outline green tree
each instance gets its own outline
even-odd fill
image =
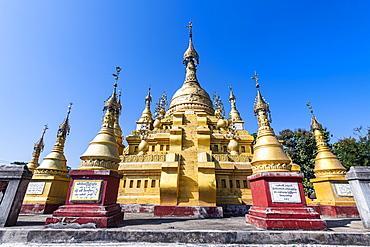
[[[317,149],[315,140],[312,132],[303,129],[291,130],[287,129],[280,132],[278,138],[283,141],[283,144],[285,151],[295,164],[300,165],[301,171],[304,175],[303,182],[304,189],[307,195],[314,193],[313,185],[309,180],[315,178],[314,173],[314,160],[317,155]],[[330,133],[324,129],[323,133],[327,143],[330,139]],[[328,148],[331,148],[330,144]]]
[[[370,126],[364,129],[361,125],[360,127],[354,129],[354,134],[358,138],[350,137],[341,139],[333,145],[334,147],[334,153],[339,159],[344,167],[349,170],[351,166],[370,166]]]

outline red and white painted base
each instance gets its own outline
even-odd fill
[[[154,214],[155,216],[164,217],[168,216],[177,217],[181,217],[202,218],[219,218],[223,217],[223,211],[222,207],[218,207],[216,206],[212,207],[202,206],[180,206],[162,205],[158,205],[154,207]]]
[[[116,203],[120,176],[117,172],[109,170],[72,170],[68,173],[71,175],[71,180],[69,190],[67,196],[66,204],[60,207],[54,212],[52,217],[48,217],[45,224],[52,224],[63,223],[61,224],[75,223],[82,224],[93,223],[100,228],[117,226],[119,224],[123,222],[123,213],[119,204]]]
[[[344,206],[324,205],[312,205],[310,204],[306,206],[313,208],[313,209],[317,212],[322,215],[329,216],[337,218],[360,218],[360,216],[358,210],[356,206]]]
[[[253,201],[253,205],[246,216],[246,221],[249,223],[265,229],[304,229],[317,230],[326,229],[326,222],[320,219],[320,215],[314,210],[306,206],[305,198],[302,183],[302,179],[303,175],[289,172],[265,172],[263,173],[258,173],[248,177],[250,183]]]
[[[59,206],[63,205],[64,204],[22,204],[21,210],[20,213],[23,214],[50,214],[54,212]]]

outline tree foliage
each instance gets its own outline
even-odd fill
[[[334,153],[339,159],[344,167],[349,170],[351,166],[370,166],[370,126],[364,129],[361,125],[360,127],[354,129],[354,134],[358,138],[350,137],[341,139],[334,144]]]
[[[26,165],[29,163],[25,162],[15,161],[9,164],[16,165]]]

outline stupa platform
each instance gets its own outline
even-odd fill
[[[361,220],[350,218],[336,218],[325,216],[321,217],[327,222],[328,230],[307,231],[297,230],[262,230],[245,222],[244,216],[221,218],[213,218],[203,219],[172,217],[156,217],[152,214],[144,213],[126,213],[124,222],[117,227],[105,229],[81,228],[77,229],[67,228],[44,228],[45,219],[51,215],[20,215],[17,225],[12,227],[0,228],[0,246],[39,246],[45,244],[66,245],[72,244],[76,246],[83,245],[98,245],[113,246],[121,244],[138,246],[143,243],[149,246],[193,246],[197,245],[208,246],[236,246],[240,245],[245,246],[343,246],[368,246],[370,242],[370,230],[363,228]]]

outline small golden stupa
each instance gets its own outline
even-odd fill
[[[44,128],[42,135],[38,142],[34,144],[34,150],[32,154],[32,157],[30,161],[27,165],[28,169],[33,173],[33,172],[39,165],[39,157],[44,148],[44,144],[43,140],[45,133],[49,126],[45,125]]]
[[[256,81],[257,95],[256,100],[254,106],[254,112],[258,122],[258,130],[257,134],[256,143],[254,146],[254,152],[252,162],[252,166],[253,174],[264,172],[291,172],[291,161],[285,153],[282,145],[277,138],[271,126],[270,127],[271,119],[269,105],[265,101],[261,94],[259,87],[259,82],[258,75],[255,71],[254,77],[250,77]]]
[[[314,172],[316,178],[310,180],[313,184],[317,199],[315,199],[310,203],[321,205],[348,206],[356,206],[354,199],[347,180],[345,177],[346,173],[346,170],[338,159],[330,150],[324,138],[322,125],[319,123],[314,115],[310,102],[307,104],[310,109],[312,115],[311,118],[311,130],[313,131],[316,143],[318,149],[318,153],[315,159],[315,165]]]
[[[22,207],[21,212],[26,213],[50,213],[56,209],[59,206],[64,204],[68,189],[70,179],[68,177],[67,161],[64,155],[64,147],[66,138],[70,131],[69,120],[69,116],[72,105],[72,103],[70,103],[66,117],[63,123],[59,127],[56,142],[53,149],[43,160],[39,167],[33,170],[33,176],[28,186],[28,189],[25,196]]]
[[[123,140],[116,136],[121,134],[114,130],[120,130],[118,119],[121,109],[121,105],[118,98],[116,89],[118,84],[119,76],[121,69],[120,67],[116,67],[116,74],[112,74],[115,76],[115,81],[113,93],[111,95],[105,103],[103,109],[104,113],[103,122],[100,130],[97,136],[90,142],[88,147],[84,154],[80,156],[81,163],[78,169],[81,170],[118,170],[118,164],[120,160],[118,151],[121,146],[116,143],[121,142]]]
[[[229,119],[225,119],[222,102],[219,97],[214,98],[213,103],[207,92],[201,87],[196,74],[199,62],[199,55],[193,46],[192,23],[189,27],[189,43],[183,57],[183,63],[186,69],[185,79],[181,87],[174,93],[167,110],[167,97],[164,92],[156,105],[155,113],[152,115],[150,108],[152,97],[149,91],[145,99],[145,108],[136,124],[136,130],[126,137],[128,145],[123,153],[118,171],[123,175],[119,189],[118,202],[122,204],[146,204],[180,206],[201,206],[232,205],[252,204],[251,196],[247,176],[252,173],[250,162],[252,156],[251,147],[254,138],[244,129],[244,122],[236,108],[236,98],[230,90],[231,113]]]

